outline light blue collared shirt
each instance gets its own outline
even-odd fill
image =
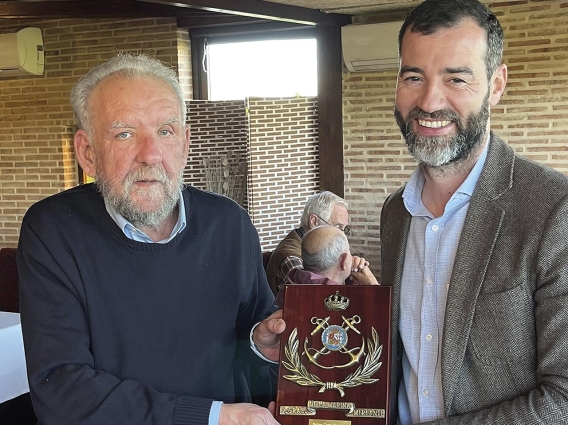
[[[155,242],[142,231],[136,227],[110,206],[105,199],[105,206],[107,211],[111,217],[128,238],[135,241],[147,243],[158,243],[163,244],[167,243],[177,236],[180,232],[184,230],[186,226],[186,217],[184,201],[181,191],[179,192],[178,215],[178,219],[169,237],[163,240]]]
[[[435,218],[422,202],[422,192],[425,180],[420,168],[416,169],[407,184],[403,196],[405,206],[412,216],[406,249],[401,286],[399,329],[404,348],[402,357],[403,379],[399,387],[398,398],[399,424],[409,425],[445,418],[441,378],[441,344],[448,289],[461,233],[472,195],[486,160],[489,142],[488,143],[468,176],[446,204],[443,215]]]
[[[105,199],[105,206],[108,213],[128,238],[135,241],[147,243],[158,243],[163,244],[167,243],[177,236],[180,232],[184,230],[186,226],[186,215],[184,201],[182,194],[180,190],[178,208],[178,219],[169,237],[161,241],[155,242],[144,233],[144,232],[137,228],[109,205]],[[219,401],[213,401],[210,412],[208,423],[210,425],[218,425],[221,407],[223,403]]]

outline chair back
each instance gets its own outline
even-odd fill
[[[265,271],[269,261],[272,254],[272,251],[263,251],[262,254],[263,264]]]
[[[12,312],[19,313],[19,299],[18,276],[16,260],[16,248],[0,248],[0,311]]]

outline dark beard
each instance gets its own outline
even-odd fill
[[[472,151],[484,140],[489,116],[489,92],[488,92],[478,112],[471,113],[467,118],[466,126],[454,110],[440,110],[428,113],[417,107],[410,111],[405,120],[399,110],[395,107],[394,113],[396,121],[406,141],[406,146],[413,157],[420,163],[430,167],[439,167],[459,162],[467,158]],[[421,136],[414,130],[414,120],[418,119],[451,120],[456,124],[457,134],[437,137]]]

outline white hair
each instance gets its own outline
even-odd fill
[[[344,199],[329,191],[323,191],[309,197],[304,208],[300,223],[301,227],[308,228],[309,226],[309,217],[313,214],[318,216],[325,221],[329,221],[332,213],[333,207],[339,204],[343,205],[348,209],[348,204]]]

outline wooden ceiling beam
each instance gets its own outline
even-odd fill
[[[204,28],[204,27],[211,28],[239,25],[256,24],[266,22],[266,20],[258,19],[243,16],[220,14],[222,13],[210,13],[194,16],[179,16],[177,20],[179,28],[195,29]]]
[[[200,19],[213,25],[231,25],[241,23],[251,23],[265,20],[285,22],[312,26],[317,25],[326,25],[339,26],[351,23],[350,15],[328,14],[312,9],[286,5],[259,0],[99,0],[31,0],[27,1],[0,1],[0,18],[6,19],[15,18],[73,18],[146,17],[150,16],[186,18],[184,26],[189,26]]]
[[[145,3],[132,0],[111,1],[101,0],[80,1],[70,0],[44,0],[40,1],[0,1],[0,18],[4,19],[27,18],[74,18],[145,17],[157,16],[162,17],[172,17],[196,14],[200,11],[150,3]]]
[[[236,40],[240,41],[260,39],[303,38],[315,38],[315,31],[316,27],[283,22],[263,20],[261,23],[244,25],[238,25],[218,27],[210,27],[198,28],[190,31],[191,38],[202,37],[206,37],[210,39],[213,37],[218,41],[223,42],[231,42]]]
[[[348,15],[328,14],[312,9],[286,5],[259,0],[146,0],[135,0],[141,3],[154,3],[179,7],[180,9],[189,8],[234,15],[245,16],[261,19],[274,20],[306,25],[328,25],[339,26],[347,24],[351,22],[351,17]]]

